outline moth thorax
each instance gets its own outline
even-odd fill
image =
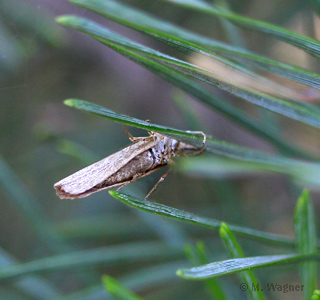
[[[179,146],[179,142],[176,140],[161,136],[163,137],[157,137],[156,143],[155,147],[151,149],[152,152],[155,158],[155,164],[167,164],[172,158],[173,157],[177,155],[177,153]]]

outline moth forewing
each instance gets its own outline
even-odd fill
[[[151,138],[146,138],[123,149],[89,166],[84,168],[77,172],[61,180],[54,185],[58,196],[62,199],[70,199],[81,198],[98,191],[92,189],[102,183],[133,159],[142,153],[155,146],[155,140]],[[109,188],[115,187],[115,185],[108,187]],[[119,183],[117,186],[122,184]]]

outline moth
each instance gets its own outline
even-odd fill
[[[201,153],[205,149],[206,135],[202,132],[189,132],[203,135],[203,146],[199,149],[191,145],[177,141],[155,132],[149,132],[149,137],[133,137],[124,126],[125,132],[133,143],[127,147],[93,164],[86,167],[54,184],[57,195],[62,199],[73,199],[86,197],[92,194],[100,191],[118,187],[118,190],[131,183],[154,172],[171,163],[173,158],[178,155],[193,155]],[[145,198],[146,200],[157,187],[167,176],[171,172],[171,167],[159,180]],[[198,150],[186,154],[186,150]]]

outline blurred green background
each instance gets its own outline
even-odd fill
[[[65,1],[35,0],[2,0],[0,4],[0,134],[1,138],[0,149],[0,200],[0,236],[3,264],[15,261],[25,262],[57,254],[105,246],[123,245],[134,242],[159,242],[181,250],[185,242],[205,240],[215,259],[223,257],[223,249],[217,233],[150,215],[129,208],[112,198],[106,191],[78,200],[60,200],[55,194],[53,184],[64,177],[130,144],[120,124],[66,107],[62,102],[68,98],[78,98],[93,102],[122,114],[185,130],[200,130],[218,139],[274,153],[275,149],[261,138],[241,128],[225,117],[197,102],[191,97],[148,71],[83,34],[63,28],[55,22],[55,17],[64,14],[74,14],[94,20],[117,32],[150,47],[193,62],[204,63],[195,55],[184,55],[166,45]],[[174,171],[152,196],[151,200],[212,218],[270,232],[293,235],[292,216],[295,203],[303,186],[293,186],[285,176],[269,173],[216,174],[215,178],[204,178],[195,174],[184,174]],[[82,269],[67,269],[41,274],[55,290],[51,296],[36,297],[28,295],[16,285],[18,281],[5,281],[0,293],[10,299],[55,299],[100,282],[100,274],[107,274],[117,277],[153,266],[157,260],[130,262],[126,261]],[[252,1],[228,1],[233,11],[308,35],[317,35],[319,20],[310,18],[311,14],[304,1]],[[183,27],[221,41],[230,42],[219,19],[159,1],[136,1],[122,1]],[[241,37],[246,47],[255,52],[288,63],[292,63],[319,73],[319,64],[300,50],[255,33],[245,31]],[[215,88],[214,93],[226,98],[239,107],[268,122],[275,122],[292,143],[302,145],[314,155],[318,155],[320,143],[317,129],[269,114],[257,114],[250,105],[236,102],[236,98]],[[200,289],[200,283],[191,283],[175,277],[173,267],[171,284],[141,289],[140,293],[148,299],[209,299]],[[157,172],[123,189],[127,193],[143,198],[159,178],[161,173]],[[258,273],[262,279],[272,277],[281,282],[284,274],[289,282],[297,282],[299,274],[295,265],[274,275],[271,268]],[[281,84],[296,91],[302,99],[317,105],[318,91],[295,85],[284,80]],[[270,247],[244,240],[247,255],[270,254]],[[237,285],[234,277],[227,277],[224,285],[233,287]],[[299,294],[291,294],[289,298],[282,294],[274,299],[300,299]],[[145,136],[146,132],[133,128],[128,129],[135,136]],[[314,192],[313,197],[316,213],[319,207],[318,193]],[[234,287],[234,297],[245,298],[240,290]],[[110,299],[101,294],[97,299]],[[193,118],[188,117],[188,112],[192,112]],[[180,296],[177,290],[185,291]]]

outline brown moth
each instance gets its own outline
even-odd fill
[[[191,132],[202,134],[204,138],[202,148],[198,151],[187,154],[182,151],[187,150],[192,150],[196,149],[195,147],[164,136],[158,133],[149,132],[150,136],[146,137],[139,137],[135,138],[125,129],[126,132],[133,144],[83,169],[61,180],[54,185],[57,195],[62,199],[71,199],[82,198],[103,190],[119,187],[118,190],[126,185],[152,173],[169,164],[176,155],[193,155],[201,152],[205,149],[206,135],[202,132]],[[146,200],[151,194],[170,172],[171,168],[169,171],[163,175],[157,183],[147,195]]]

